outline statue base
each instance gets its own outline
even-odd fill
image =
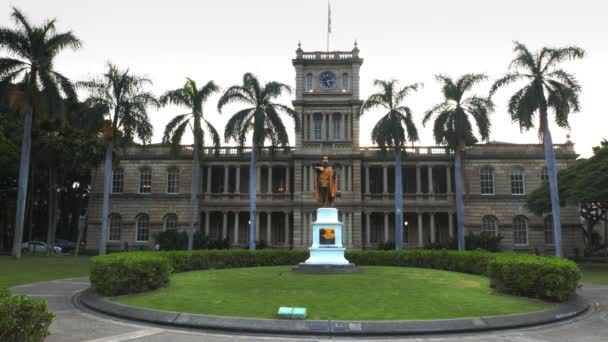
[[[292,268],[293,271],[308,273],[350,273],[362,271],[353,264],[344,257],[345,249],[342,244],[342,237],[343,225],[338,219],[338,210],[334,208],[319,208],[317,211],[317,219],[312,225],[313,244],[309,249],[310,253],[310,257],[304,262]]]

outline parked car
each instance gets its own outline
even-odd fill
[[[77,243],[62,239],[56,239],[55,242],[55,246],[57,246],[61,248],[62,253],[68,253],[75,250],[76,246],[76,244]]]
[[[34,253],[47,253],[48,247],[46,243],[39,241],[29,241],[31,242],[26,242],[22,244],[22,251],[28,251]],[[62,252],[62,248],[58,246],[54,246],[54,254],[61,254]]]

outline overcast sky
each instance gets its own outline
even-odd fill
[[[605,105],[606,85],[600,82],[608,79],[608,9],[605,1],[591,0],[565,1],[561,0],[457,1],[379,1],[332,0],[332,31],[329,50],[351,50],[356,39],[365,62],[361,69],[361,99],[373,92],[372,80],[394,78],[405,84],[424,82],[424,88],[406,100],[416,115],[422,145],[433,145],[431,127],[423,128],[421,122],[423,112],[441,99],[438,84],[432,76],[439,73],[455,76],[471,72],[486,72],[492,81],[505,72],[512,57],[513,40],[519,40],[534,49],[544,46],[578,45],[586,50],[587,56],[582,60],[566,63],[565,68],[576,75],[582,85],[581,112],[571,116],[571,138],[578,153],[587,157],[602,138],[608,138],[608,113]],[[254,72],[264,81],[275,80],[295,86],[292,62],[299,39],[305,51],[325,50],[327,26],[327,0],[288,1],[284,0],[159,1],[111,0],[95,1],[43,0],[8,0],[0,8],[0,26],[12,26],[10,5],[21,8],[36,24],[49,17],[56,17],[58,31],[72,30],[84,43],[81,50],[63,53],[57,58],[56,69],[76,81],[104,72],[107,60],[147,76],[154,81],[153,91],[159,95],[166,90],[181,87],[188,76],[202,83],[212,79],[223,88],[240,82],[244,72]],[[491,140],[521,143],[538,143],[536,130],[522,134],[506,112],[505,103],[517,87],[510,87],[499,92],[495,99],[497,106],[492,118]],[[160,142],[165,125],[174,114],[184,113],[185,109],[169,107],[151,113],[155,134],[152,142]],[[229,107],[221,117],[216,110],[217,96],[210,99],[205,108],[206,116],[221,132],[229,115],[237,107]],[[371,145],[370,132],[380,113],[369,113],[363,117],[361,127],[361,145]],[[552,125],[554,143],[563,143],[569,132]],[[490,85],[490,81],[474,89],[479,94],[485,96]]]

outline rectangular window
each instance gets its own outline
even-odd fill
[[[120,226],[121,222],[120,221],[120,217],[116,215],[112,215],[110,218],[108,240],[111,241],[120,241],[121,237]]]
[[[138,218],[137,223],[137,228],[136,241],[148,241],[149,239],[149,219],[147,215],[143,215]]]
[[[313,88],[313,78],[312,74],[308,73],[306,77],[306,84],[305,88],[307,92],[312,92]]]
[[[151,193],[151,169],[149,168],[144,168],[140,170],[140,181],[139,192],[142,193]]]
[[[172,168],[168,170],[167,177],[167,193],[178,193],[179,185],[179,169],[175,168]]]
[[[333,121],[333,133],[332,131],[333,139],[336,140],[340,140],[341,138],[340,134],[341,130],[341,119],[339,115],[334,115],[332,119]]]
[[[321,140],[322,138],[322,116],[320,115],[315,115],[314,118],[314,139],[317,140]]]
[[[124,174],[123,169],[114,169],[112,175],[112,193],[122,193],[123,191],[123,178]]]
[[[480,175],[480,186],[481,194],[484,195],[493,195],[494,193],[494,179],[493,170],[490,168],[486,167],[481,170]]]
[[[511,179],[511,184],[512,194],[515,195],[524,195],[525,193],[524,178],[524,174],[522,169],[520,168],[514,168],[513,170],[512,168]]]

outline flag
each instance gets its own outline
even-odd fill
[[[328,0],[328,33],[331,33],[331,10],[330,3]]]

